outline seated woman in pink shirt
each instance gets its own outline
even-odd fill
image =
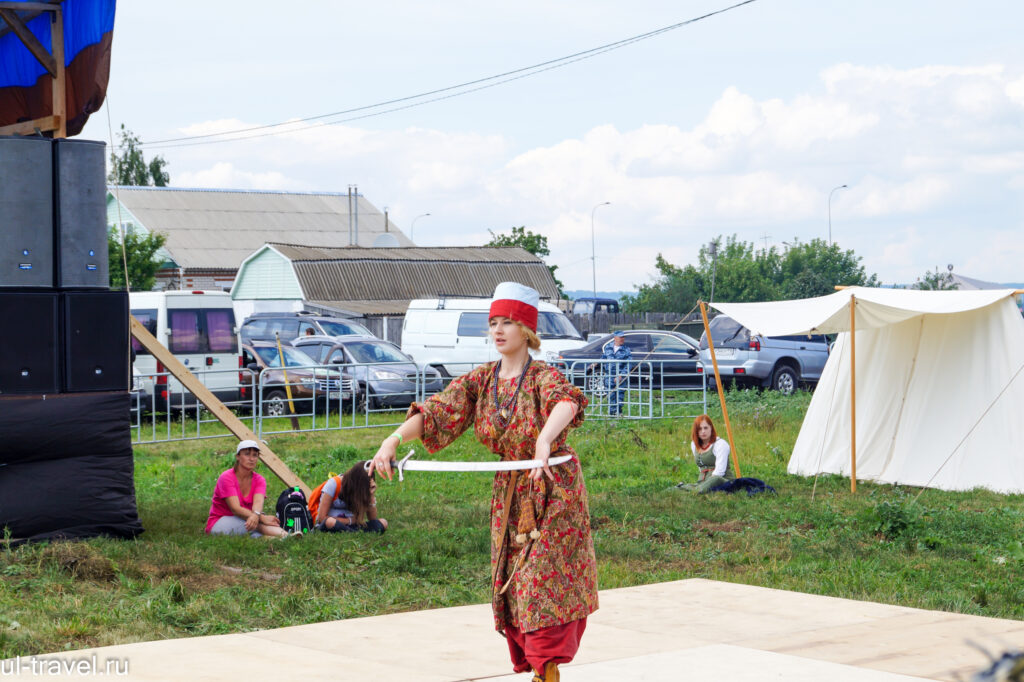
[[[249,535],[253,537],[287,537],[286,532],[275,515],[262,513],[266,495],[266,480],[255,470],[259,462],[259,444],[251,440],[243,440],[237,446],[234,466],[221,474],[216,483],[205,533],[216,535]]]

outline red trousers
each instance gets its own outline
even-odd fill
[[[506,625],[505,632],[515,673],[532,670],[543,672],[546,663],[550,661],[560,664],[572,661],[578,650],[580,641],[586,626],[586,617],[561,625],[546,627],[525,634],[512,625]]]

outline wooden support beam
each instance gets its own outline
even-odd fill
[[[21,122],[0,127],[0,135],[22,135],[26,136],[35,134],[37,129],[42,132],[57,130],[60,126],[59,116],[49,116],[38,119]]]
[[[312,490],[278,458],[269,447],[234,414],[225,406],[166,348],[132,315],[130,319],[132,336],[137,340],[188,390],[240,440],[253,440],[260,444],[260,458],[277,477],[289,487],[300,486],[307,498]]]
[[[34,11],[38,12],[47,11],[53,11],[59,8],[60,3],[59,0],[55,2],[14,2],[0,1],[0,8],[16,11]]]
[[[721,380],[708,319],[706,304],[701,300],[699,303],[709,349],[712,360],[717,390],[726,427],[731,454],[736,476],[738,478],[742,477],[740,470],[738,459],[738,453],[735,446],[725,399],[723,386]]]
[[[51,14],[51,40],[53,55],[56,67],[56,74],[52,82],[52,112],[58,119],[58,127],[54,133],[54,138],[67,138],[66,122],[67,118],[65,61],[63,23],[63,13],[59,8]]]
[[[0,19],[4,20],[30,52],[42,65],[52,77],[57,77],[57,67],[55,57],[50,54],[13,9],[8,9],[3,6],[7,3],[0,3]]]

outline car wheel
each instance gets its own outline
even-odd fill
[[[280,417],[285,415],[287,409],[286,402],[286,396],[284,392],[279,390],[268,392],[264,397],[262,403],[262,408],[264,416],[273,417]]]
[[[785,395],[790,395],[796,390],[798,383],[796,372],[793,368],[787,365],[780,365],[775,370],[772,377],[772,387],[776,390]]]
[[[598,371],[589,372],[586,379],[586,388],[588,392],[597,395],[604,395],[607,391],[607,387],[605,384],[605,377]]]

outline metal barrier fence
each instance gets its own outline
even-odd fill
[[[702,373],[685,372],[669,363],[661,361],[599,359],[601,360],[575,361],[559,367],[567,379],[584,390],[589,402],[586,412],[587,417],[647,419],[694,417],[706,412],[706,382]]]
[[[282,433],[393,427],[403,422],[408,406],[444,389],[452,380],[478,366],[470,363],[448,364],[441,373],[431,367],[417,368],[401,363],[362,363],[286,367],[287,382],[282,368],[214,370],[197,369],[193,373],[261,437]],[[585,413],[589,419],[652,419],[693,417],[706,411],[706,383],[702,374],[682,372],[664,362],[602,360],[575,361],[558,367],[569,381],[581,389],[589,400]],[[136,377],[132,398],[132,442],[143,443],[225,437],[232,434],[167,372]]]
[[[132,443],[143,443],[229,436],[227,429],[188,391],[168,372],[134,376],[131,395]],[[244,421],[253,427],[257,404],[255,394],[250,390],[241,390],[247,387],[251,388],[252,371],[236,368],[227,370],[192,369],[192,373]]]

